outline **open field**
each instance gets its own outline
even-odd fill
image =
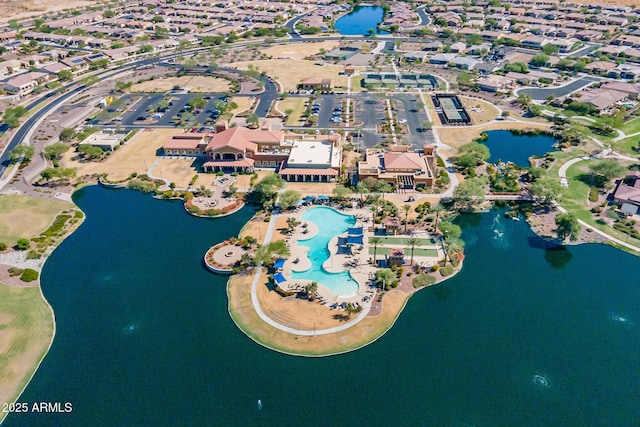
[[[54,322],[52,310],[42,296],[39,287],[35,286],[18,287],[0,284],[0,355],[0,402],[14,402],[29,380],[47,351],[54,332]],[[0,416],[0,423],[6,414],[3,410]]]
[[[262,50],[263,54],[274,58],[303,59],[309,56],[315,55],[320,53],[321,49],[323,49],[328,52],[338,47],[340,41],[323,41],[311,43],[307,42],[303,43],[288,43],[281,45],[274,45]]]
[[[239,192],[245,192],[249,190],[252,175],[238,175],[234,184]],[[258,176],[256,183],[263,179],[267,175],[273,174],[273,170],[259,170],[255,172],[259,175]]]
[[[289,109],[294,111],[289,115],[287,119],[286,124],[291,126],[302,125],[301,116],[306,111],[304,104],[307,100],[307,98],[287,98],[281,101],[278,101],[278,108],[281,112],[285,113],[285,111]]]
[[[175,183],[177,188],[187,188],[192,178],[197,172],[194,166],[194,159],[178,159],[162,158],[152,171],[153,175],[165,178]],[[214,175],[200,174],[194,186],[198,187],[203,184],[209,187],[214,178]]]
[[[337,184],[335,183],[317,183],[305,182],[287,182],[286,186],[286,190],[293,190],[299,192],[303,197],[309,195],[315,196],[320,195],[332,195],[333,190]]]
[[[131,92],[166,92],[173,89],[174,86],[187,87],[190,92],[203,92],[207,93],[222,92],[228,91],[230,86],[229,82],[225,79],[215,77],[197,76],[183,76],[179,77],[172,77],[156,79],[143,82],[132,85]]]
[[[122,146],[105,160],[100,162],[81,162],[72,159],[77,155],[71,149],[65,154],[61,162],[64,167],[78,167],[78,176],[107,173],[110,180],[118,180],[127,178],[132,173],[145,174],[149,168],[157,158],[156,154],[157,150],[161,148],[166,138],[181,131],[176,129],[157,129],[152,131],[144,130],[139,131],[126,145]]]
[[[235,103],[237,106],[237,108],[228,110],[230,114],[236,114],[241,113],[248,109],[252,104],[255,98],[251,97],[232,97],[229,103]]]
[[[436,130],[442,142],[456,149],[478,137],[482,131],[493,130],[523,129],[532,128],[546,129],[550,127],[548,125],[533,123],[528,123],[509,121],[502,121],[498,122],[492,122],[485,125],[479,126],[439,127]]]
[[[49,0],[45,1],[37,0],[27,0],[23,1],[13,0],[0,0],[0,9],[2,12],[0,16],[0,23],[7,22],[12,19],[21,19],[33,16],[43,15],[48,12],[55,12],[93,6],[97,3],[103,2],[98,0],[87,1],[81,0],[72,0],[68,1],[60,0]]]
[[[19,238],[32,238],[37,236],[48,228],[59,213],[63,210],[73,208],[72,204],[62,201],[50,200],[19,195],[0,195],[0,242],[3,242],[10,246],[14,245]]]
[[[492,104],[486,101],[480,99],[463,96],[459,96],[460,99],[470,116],[473,124],[477,125],[486,123],[495,120],[499,115],[499,110]]]
[[[225,65],[243,69],[248,69],[249,64],[253,64],[257,71],[264,72],[271,77],[279,81],[285,91],[295,90],[302,80],[306,78],[311,77],[326,79],[331,79],[333,88],[339,91],[346,90],[347,84],[347,76],[337,74],[344,71],[344,67],[337,65],[316,65],[314,62],[305,60],[273,60],[263,60],[240,62]]]

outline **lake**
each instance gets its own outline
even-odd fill
[[[556,143],[556,139],[550,136],[544,135],[517,135],[508,130],[492,130],[486,132],[488,136],[488,140],[481,142],[489,147],[490,153],[489,163],[496,163],[500,160],[504,162],[510,161],[519,166],[526,167],[530,166],[528,159],[531,156],[541,156],[548,152],[555,151],[554,144]]]
[[[73,198],[87,215],[86,222],[53,253],[42,273],[42,290],[54,309],[58,327],[53,345],[19,402],[72,402],[74,412],[63,414],[9,414],[4,426],[93,426],[172,425],[204,426],[449,425],[594,425],[637,426],[640,422],[640,375],[640,288],[637,277],[640,259],[604,245],[588,245],[552,250],[532,234],[525,222],[506,220],[501,211],[459,217],[466,246],[465,266],[460,274],[443,284],[423,290],[411,298],[393,328],[377,342],[349,354],[324,358],[307,358],[282,355],[259,346],[237,329],[227,312],[226,277],[211,274],[202,267],[202,256],[209,246],[236,234],[253,213],[248,207],[233,216],[217,219],[197,219],[186,214],[179,202],[160,201],[131,190],[108,190],[93,186],[78,191]]]
[[[382,22],[382,20],[384,13],[382,7],[376,6],[358,6],[351,12],[336,20],[334,27],[341,35],[367,35],[370,29],[376,30],[376,34],[389,34],[385,31],[377,31],[377,25]]]

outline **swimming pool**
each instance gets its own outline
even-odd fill
[[[329,257],[328,243],[334,237],[345,232],[350,227],[354,225],[356,221],[354,216],[343,214],[331,208],[325,207],[314,207],[302,213],[302,220],[315,223],[318,229],[318,234],[309,239],[298,240],[298,244],[309,248],[307,255],[311,262],[311,267],[307,270],[300,272],[291,272],[291,280],[300,279],[316,281],[329,289],[338,296],[345,297],[356,295],[358,288],[358,283],[350,277],[349,272],[331,273],[327,272],[322,266]]]

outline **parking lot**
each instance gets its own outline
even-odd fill
[[[174,127],[178,125],[175,118],[188,111],[194,116],[187,121],[200,126],[213,124],[220,114],[215,104],[226,99],[225,94],[202,94],[207,102],[206,106],[199,110],[193,111],[188,104],[190,100],[199,94],[173,94],[169,95],[155,94],[149,94],[144,96],[130,95],[125,95],[104,109],[108,115],[94,124],[107,125],[119,124],[124,127],[133,127],[153,125],[155,127]],[[165,108],[159,108],[159,104],[163,99],[169,103]]]

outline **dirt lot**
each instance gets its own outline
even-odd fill
[[[527,123],[504,120],[506,121],[493,122],[480,126],[441,127],[437,128],[436,130],[442,142],[454,148],[458,148],[478,137],[482,131],[490,130],[509,129],[515,129],[538,128],[547,129],[549,125],[534,123]]]
[[[131,88],[131,92],[165,92],[171,90],[174,86],[187,87],[190,92],[203,92],[207,93],[224,92],[228,91],[230,86],[229,82],[225,79],[215,77],[195,76],[183,76],[181,77],[172,77],[150,80],[145,82],[134,84]]]
[[[79,0],[63,1],[65,0],[26,0],[22,1],[12,0],[0,0],[0,11],[2,11],[0,18],[0,23],[7,22],[12,19],[20,19],[32,16],[42,15],[48,12],[55,12],[83,7],[93,6],[97,3],[101,3],[100,0],[85,1]]]
[[[272,56],[274,58],[284,58],[300,60],[313,55],[319,54],[322,48],[323,49],[328,52],[338,47],[340,41],[321,41],[323,42],[305,43],[289,43],[282,45],[277,45],[271,46],[264,50],[263,53],[268,56]]]
[[[261,60],[246,62],[239,62],[227,65],[243,69],[247,69],[250,63],[259,71],[264,71],[268,75],[279,81],[285,91],[293,90],[297,89],[298,84],[305,78],[312,77],[327,79],[331,79],[332,83],[332,87],[338,90],[346,90],[347,82],[347,77],[344,75],[338,75],[339,72],[344,71],[344,67],[336,65],[317,65],[313,61],[299,60]]]
[[[245,97],[233,97],[230,99],[230,103],[234,103],[238,106],[236,109],[230,110],[230,113],[235,114],[241,113],[248,109],[252,104],[255,98]]]
[[[333,190],[336,186],[336,183],[322,183],[314,182],[316,183],[294,182],[288,182],[286,185],[286,190],[293,190],[299,192],[303,197],[309,195],[317,196],[318,195],[332,195]]]
[[[495,120],[499,115],[499,110],[493,104],[481,99],[463,96],[459,96],[460,99],[470,116],[473,124],[477,125],[486,123]]]
[[[173,129],[140,130],[126,145],[122,146],[109,157],[105,160],[100,162],[81,162],[72,159],[77,155],[73,150],[69,150],[63,158],[62,163],[64,167],[78,167],[78,176],[107,173],[110,180],[118,180],[127,178],[133,172],[140,174],[144,174],[157,158],[157,150],[161,148],[166,138],[181,131]],[[167,176],[166,179],[172,179]]]
[[[197,173],[193,159],[167,159],[169,158],[160,160],[152,171],[153,175],[165,178],[175,183],[177,188],[187,188],[193,176]],[[198,187],[203,184],[209,186],[213,178],[199,175],[198,181],[196,181],[195,186]]]

